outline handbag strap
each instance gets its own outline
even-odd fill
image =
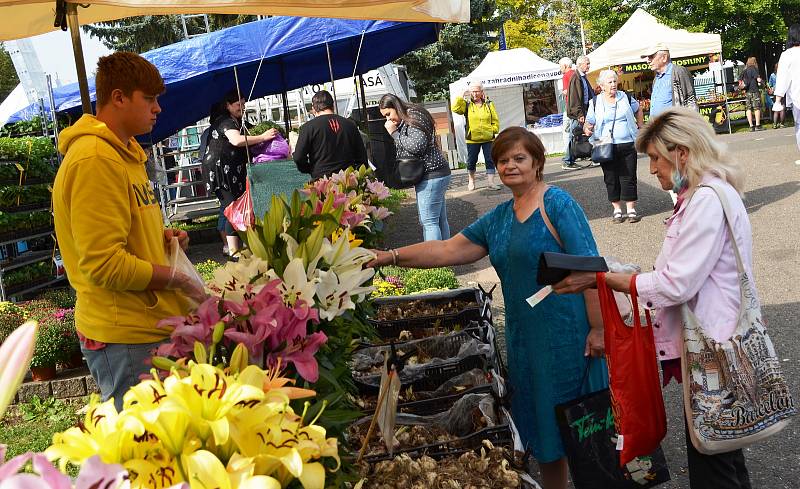
[[[740,275],[745,273],[745,269],[739,248],[735,238],[735,236],[730,217],[732,213],[728,200],[722,189],[715,185],[707,184],[700,184],[699,187],[704,187],[711,188],[717,195],[721,203],[726,224],[729,233],[737,264],[737,269]]]
[[[546,184],[537,201],[537,207],[540,211],[540,214],[547,228],[560,247],[564,250],[564,246],[557,231],[554,226],[550,220],[548,215],[545,209],[544,202],[544,196],[550,186]]]

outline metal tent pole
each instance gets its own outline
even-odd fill
[[[724,97],[725,109],[725,113],[729,130],[729,134],[732,134],[732,125],[731,121],[729,105],[728,100],[727,83],[725,73],[724,63],[724,59],[721,50],[719,55],[722,83],[722,88]]]
[[[53,92],[51,75],[47,73],[46,77],[48,93],[50,108],[50,114],[53,122],[54,134],[54,140],[56,148],[58,148],[59,138],[59,128],[57,118],[56,108],[55,108]],[[62,157],[60,152],[56,150],[56,155],[58,164],[60,165]]]
[[[82,110],[84,114],[93,114],[89,94],[88,81],[80,34],[80,29],[77,12],[77,4],[66,3],[66,18],[71,37],[74,57],[78,79],[79,88],[81,96]]]
[[[325,43],[329,68],[330,77],[332,85],[332,89],[334,102],[334,110],[337,115],[339,113],[338,108],[338,102],[336,94],[334,75],[333,73],[331,55],[329,45],[327,42]]]

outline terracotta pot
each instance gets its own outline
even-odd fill
[[[54,379],[56,376],[56,370],[55,366],[50,366],[46,367],[32,367],[30,368],[32,375],[33,381],[44,381]]]

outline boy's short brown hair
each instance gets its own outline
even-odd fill
[[[157,68],[150,62],[141,56],[131,52],[119,51],[99,59],[95,83],[96,91],[97,107],[104,105],[110,100],[112,91],[118,88],[129,98],[135,90],[139,90],[148,95],[159,95],[165,91],[165,86],[162,78]]]

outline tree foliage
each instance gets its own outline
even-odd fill
[[[577,0],[583,17],[587,22],[593,42],[602,43],[617,31],[637,8],[642,8],[670,27],[698,32],[719,33],[722,37],[723,57],[741,59],[750,55],[768,55],[785,41],[787,25],[800,19],[800,0],[629,0],[621,2],[617,0]]]
[[[504,12],[504,16],[509,19],[505,24],[507,44],[508,49],[522,47],[527,48],[544,58],[554,62],[565,56],[569,57],[573,60],[583,52],[581,44],[580,27],[577,5],[575,0],[498,0],[498,6]]]
[[[440,34],[438,42],[412,52],[400,58],[399,63],[406,65],[419,99],[436,100],[448,97],[449,84],[466,75],[474,69],[497,42],[497,33],[503,20],[497,13],[496,1],[492,0],[471,0],[471,22],[467,24],[445,24]]]
[[[9,53],[4,48],[0,43],[0,102],[2,102],[14,89],[19,83],[19,79]]]
[[[84,30],[92,36],[97,38],[110,49],[142,53],[160,47],[178,42],[185,39],[181,17],[177,15],[151,15],[149,16],[133,17],[83,26]],[[255,20],[255,16],[243,15],[209,15],[209,25],[212,31],[248,22]],[[194,34],[205,32],[205,23],[201,17],[186,17],[186,21],[188,34]]]

